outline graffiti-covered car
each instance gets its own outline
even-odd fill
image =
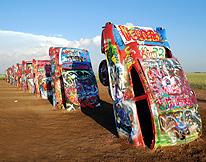
[[[9,80],[8,68],[7,70],[6,68],[5,73],[5,82],[8,82]]]
[[[24,61],[23,59],[22,63],[22,67],[23,83],[23,89],[25,92],[34,93],[34,81],[33,72],[33,68],[32,61]]]
[[[50,60],[37,60],[33,59],[33,69],[34,77],[35,93],[37,97],[42,97],[44,99],[49,99],[51,102],[52,98],[52,94],[51,81],[51,64]]]
[[[94,108],[100,106],[98,89],[96,79],[92,67],[90,59],[89,52],[83,49],[56,47],[51,47],[49,51],[50,58],[51,62],[51,75],[52,79],[53,99],[53,104],[55,107],[60,106],[66,108],[68,111],[80,109],[82,107],[89,107]]]
[[[17,86],[17,67],[13,65],[12,67],[12,71],[13,83],[14,86]]]
[[[23,82],[22,84],[23,79],[22,72],[22,64],[17,63],[17,87],[19,88],[23,88]]]
[[[199,112],[198,105],[194,91],[192,91],[182,68],[177,58],[174,57],[172,53],[166,37],[166,33],[165,29],[159,27],[155,30],[149,27],[144,27],[120,25],[116,25],[112,23],[106,23],[102,32],[101,50],[107,58],[101,62],[99,68],[99,75],[101,83],[106,86],[109,86],[111,96],[113,100],[113,107],[116,125],[119,137],[128,139],[133,144],[137,146],[146,146],[155,149],[160,146],[169,146],[183,144],[198,138],[202,132],[202,124]]]
[[[6,76],[7,80],[6,81],[11,84],[12,84],[11,70],[11,67],[9,67],[6,71],[7,78]]]

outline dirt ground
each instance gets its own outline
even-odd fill
[[[125,140],[118,139],[115,127],[112,105],[112,101],[108,94],[107,89],[98,83],[102,108],[94,109],[90,109],[68,112],[61,110],[55,111],[55,110],[48,100],[45,100],[38,98],[33,94],[26,93],[19,89],[9,84],[4,81],[0,81],[0,161],[69,161],[156,161],[206,161],[206,90],[195,90],[197,97],[203,125],[203,133],[201,137],[194,141],[184,145],[169,147],[161,147],[154,151],[146,147],[136,147],[132,145]]]

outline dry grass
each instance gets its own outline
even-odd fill
[[[0,80],[5,80],[5,75],[4,74],[0,74]]]
[[[206,73],[186,73],[187,78],[189,82],[191,88],[194,89],[206,89]]]

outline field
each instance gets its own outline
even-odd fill
[[[136,147],[124,140],[118,138],[115,126],[112,105],[112,101],[107,91],[107,88],[98,83],[101,102],[101,108],[95,109],[84,109],[77,111],[67,112],[64,110],[55,110],[49,101],[38,98],[33,94],[26,93],[19,89],[9,84],[4,81],[0,81],[0,137],[0,161],[66,161],[136,161],[202,161],[206,161],[206,89],[195,89],[196,93],[203,125],[203,133],[201,137],[194,141],[184,145],[169,147],[161,147],[156,150],[151,150],[146,147]]]
[[[186,73],[186,75],[188,79],[190,85],[192,89],[206,89],[206,73]]]
[[[0,74],[0,80],[5,80],[5,75],[4,74]]]

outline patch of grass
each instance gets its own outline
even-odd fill
[[[5,75],[4,74],[0,74],[0,80],[5,80]]]
[[[206,89],[206,73],[186,73],[186,76],[190,85],[191,89]]]

